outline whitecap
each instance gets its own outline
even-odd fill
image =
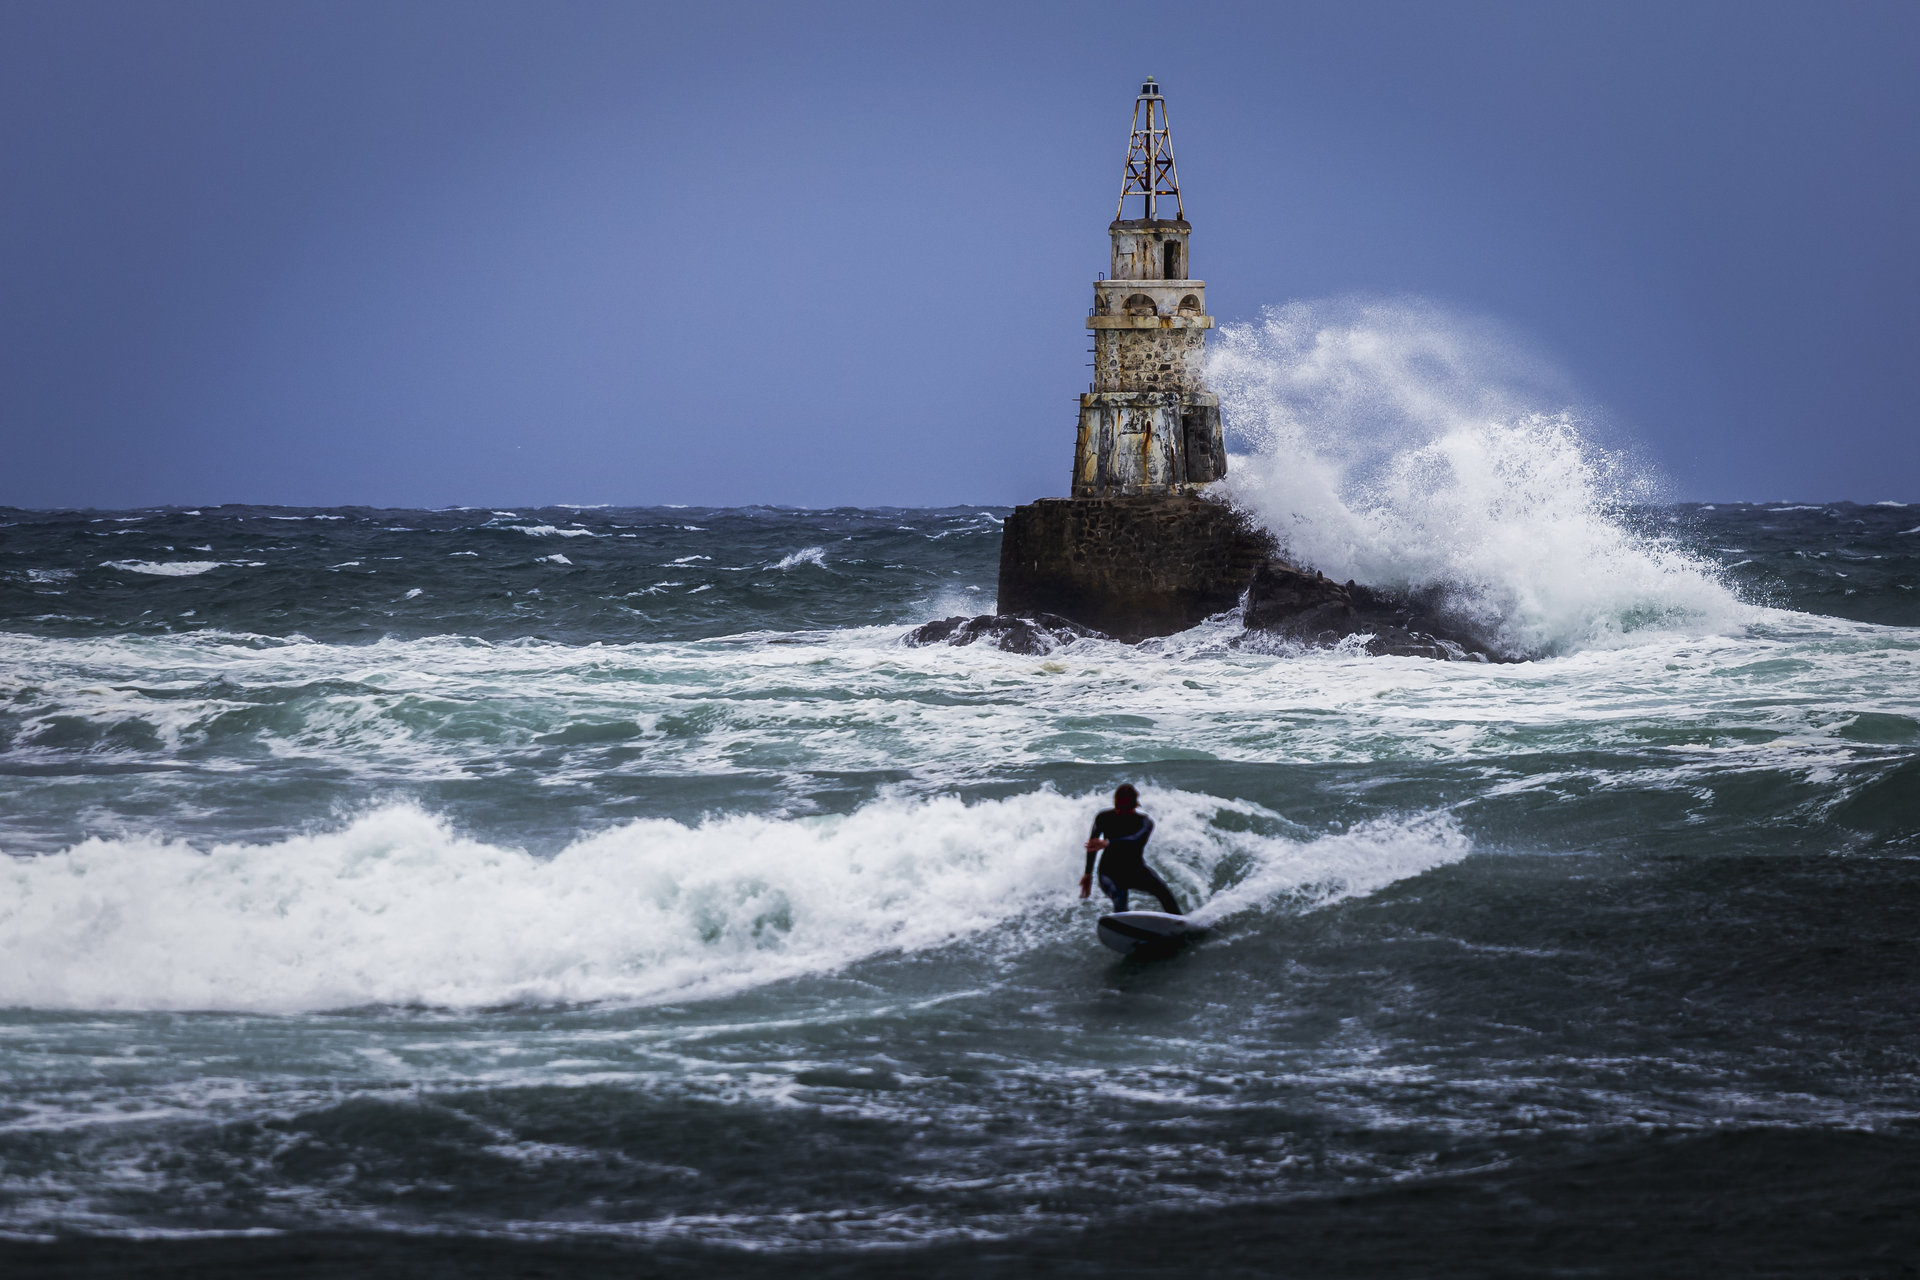
[[[549,562],[560,565],[572,565],[573,562],[564,555],[560,553],[555,553],[538,559],[543,562]]]
[[[787,570],[804,565],[812,565],[816,567],[825,567],[824,548],[820,546],[813,546],[791,553],[769,567],[776,570]]]
[[[550,525],[527,526],[523,525],[506,526],[530,536],[591,537],[603,536],[583,528],[561,528]]]
[[[229,562],[205,561],[160,562],[129,560],[104,562],[103,567],[146,575],[172,577],[196,576],[226,565]]]

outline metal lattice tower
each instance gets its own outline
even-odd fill
[[[1153,77],[1149,76],[1144,82],[1134,107],[1132,130],[1122,189],[1116,211],[1116,220],[1124,215],[1124,204],[1128,195],[1144,196],[1145,219],[1156,219],[1157,197],[1172,196],[1176,204],[1176,219],[1185,220],[1164,100]]]

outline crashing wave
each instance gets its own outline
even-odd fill
[[[1491,330],[1417,303],[1322,302],[1268,309],[1261,322],[1225,328],[1208,369],[1240,445],[1225,487],[1233,500],[1273,533],[1290,559],[1340,581],[1350,579],[1394,595],[1431,599],[1511,656],[1543,655],[1620,642],[1634,632],[1656,629],[1720,630],[1747,615],[1709,561],[1631,528],[1631,509],[1655,493],[1647,473],[1588,439],[1577,416],[1536,407],[1564,394],[1552,372]]]

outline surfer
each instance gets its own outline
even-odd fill
[[[1086,867],[1080,882],[1080,898],[1089,898],[1098,856],[1100,889],[1113,900],[1115,912],[1127,912],[1129,891],[1136,890],[1153,895],[1168,914],[1181,915],[1180,908],[1168,887],[1144,862],[1144,849],[1154,825],[1150,817],[1138,810],[1138,791],[1130,784],[1121,784],[1114,793],[1114,807],[1100,812],[1094,819],[1091,835],[1085,845]]]

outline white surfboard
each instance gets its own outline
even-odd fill
[[[1141,910],[1102,915],[1097,924],[1097,936],[1103,944],[1124,955],[1148,956],[1170,954],[1204,931],[1183,916],[1157,911]]]

